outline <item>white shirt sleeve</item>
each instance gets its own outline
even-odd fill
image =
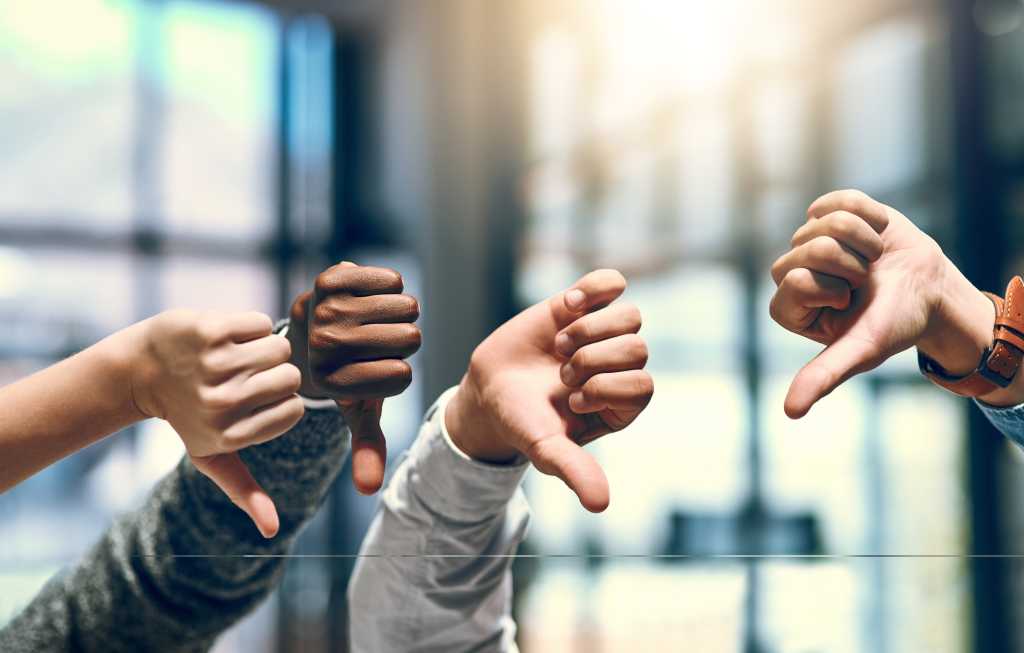
[[[349,599],[351,648],[355,653],[485,651],[514,653],[516,627],[511,617],[511,557],[525,536],[529,519],[529,508],[519,486],[528,463],[497,467],[470,459],[453,444],[444,425],[445,408],[455,389],[450,389],[428,410],[418,437],[384,490],[378,511],[362,545],[348,593]]]

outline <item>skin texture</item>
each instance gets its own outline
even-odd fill
[[[560,477],[577,495],[583,507],[593,512],[603,511],[610,502],[608,479],[594,458],[581,447],[586,443],[630,425],[648,404],[653,394],[653,379],[644,369],[648,355],[646,344],[638,334],[642,318],[635,306],[624,302],[613,303],[625,290],[626,280],[615,270],[599,270],[582,277],[573,287],[529,308],[500,327],[475,349],[468,370],[446,408],[445,423],[455,444],[472,458],[491,463],[508,463],[522,454],[542,472]]]
[[[993,304],[958,271],[935,242],[902,214],[853,189],[825,194],[809,207],[806,223],[793,235],[791,250],[779,258],[771,269],[778,288],[771,303],[771,317],[785,328],[827,346],[795,376],[785,402],[785,412],[794,419],[804,416],[816,402],[854,375],[871,370],[895,354],[915,346],[955,375],[965,375],[976,369],[984,349],[991,345],[995,315]],[[1013,405],[1024,399],[1024,391],[1018,383],[980,399],[998,405]]]
[[[0,390],[3,417],[0,421],[0,459],[6,461],[0,474],[0,488],[5,489],[59,459],[137,421],[152,417],[166,419],[181,437],[196,468],[211,479],[250,516],[265,538],[275,535],[280,523],[273,503],[237,455],[237,450],[273,439],[296,424],[303,415],[303,404],[295,393],[299,386],[299,371],[289,363],[290,346],[286,339],[271,334],[271,318],[259,313],[230,313],[172,310],[160,314],[117,333],[69,359]]]
[[[292,342],[292,361],[302,372],[302,395],[314,398],[330,398],[337,402],[352,433],[352,469],[354,486],[363,494],[372,494],[382,486],[386,459],[386,439],[379,425],[384,398],[401,394],[412,381],[412,369],[404,359],[418,351],[422,336],[414,323],[419,315],[418,301],[405,293],[401,275],[394,270],[343,262],[324,271],[317,277],[314,289],[299,296],[292,305],[288,337]]]

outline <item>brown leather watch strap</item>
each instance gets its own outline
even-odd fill
[[[1024,354],[1024,282],[1019,275],[1010,280],[1005,300],[993,294],[985,293],[996,307],[996,319],[994,329],[994,346],[984,351],[977,370],[969,375],[961,377],[952,376],[936,362],[919,352],[918,356],[921,372],[938,385],[958,395],[969,397],[978,397],[1010,385],[1019,371]]]

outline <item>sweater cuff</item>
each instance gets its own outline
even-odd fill
[[[453,519],[475,521],[504,511],[517,489],[529,465],[527,461],[512,465],[493,465],[470,458],[453,443],[444,423],[445,408],[457,388],[451,388],[443,394],[428,411],[418,438],[409,451],[408,463],[411,467],[410,482],[415,493],[430,508]]]

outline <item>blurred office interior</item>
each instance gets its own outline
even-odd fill
[[[534,512],[531,533],[516,566],[516,609],[522,651],[879,652],[1009,652],[1024,649],[1023,552],[1024,456],[997,435],[968,403],[935,390],[918,376],[911,352],[846,385],[800,422],[790,422],[780,409],[788,380],[817,348],[771,324],[769,264],[785,250],[811,199],[832,188],[858,187],[899,208],[936,238],[978,286],[999,291],[1024,258],[1024,10],[1020,0],[716,0],[278,0],[255,2],[184,0],[19,0],[0,4],[0,380],[8,383],[168,306],[257,309],[278,317],[320,269],[343,258],[397,267],[422,301],[424,340],[412,389],[384,405],[391,461],[411,442],[425,406],[460,377],[474,345],[501,321],[595,267],[616,266],[630,278],[629,298],[643,309],[657,391],[649,411],[625,433],[593,445],[613,485],[612,506],[602,515],[587,514],[559,481],[531,472],[525,486]],[[11,617],[51,574],[80,555],[116,515],[137,505],[183,452],[169,426],[150,421],[81,452],[0,496],[0,624]],[[345,586],[376,499],[356,495],[346,471],[297,548],[278,593],[221,639],[217,652],[345,651]]]

